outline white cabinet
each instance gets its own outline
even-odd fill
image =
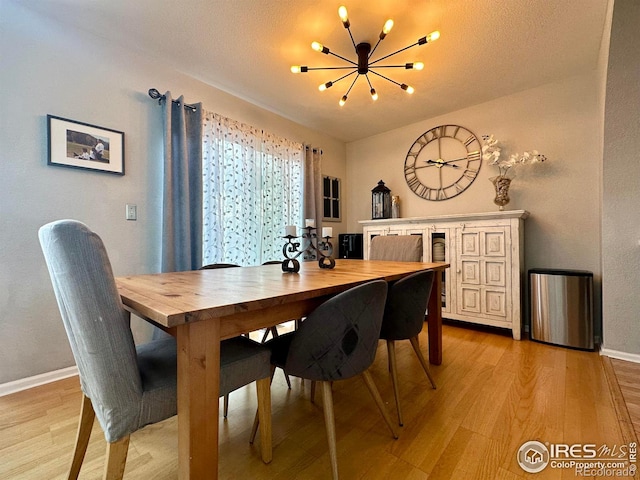
[[[524,221],[530,214],[522,210],[472,214],[446,215],[440,216],[360,221],[363,228],[364,258],[368,258],[371,239],[377,235],[421,235],[423,239],[423,262],[437,261],[433,253],[441,254],[442,243],[445,250],[445,261],[452,266],[443,273],[443,317],[456,320],[510,329],[514,339],[519,340],[521,335],[524,268]]]

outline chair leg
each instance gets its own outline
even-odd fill
[[[398,436],[388,414],[384,406],[384,404],[377,388],[369,371],[365,370],[361,375],[365,383],[378,407],[394,438],[397,440]]]
[[[255,440],[259,426],[260,420],[259,407],[254,417],[254,420],[250,436],[249,444],[253,444]]]
[[[269,378],[264,378],[256,381],[258,401],[258,417],[260,425],[261,449],[262,459],[264,463],[270,463],[272,459],[272,437],[271,414],[270,380]]]
[[[262,338],[261,343],[265,343],[270,332],[270,329],[268,328],[266,328]]]
[[[433,389],[436,389],[436,385],[431,375],[430,370],[426,361],[419,347],[418,337],[417,336],[410,339],[411,344],[427,376],[431,383]]]
[[[83,394],[81,406],[80,417],[71,465],[69,471],[68,480],[77,480],[84,459],[91,433],[93,424],[95,417],[95,413],[91,401],[87,396]]]
[[[283,369],[283,373],[285,377],[286,382],[288,386],[288,389],[291,390],[291,382],[289,377]]]
[[[228,414],[229,398],[229,394],[228,394],[224,396],[223,403],[223,416],[226,420]]]
[[[332,472],[332,476],[334,480],[338,480],[337,455],[335,423],[331,382],[322,381],[321,384],[325,422]]]
[[[272,338],[275,338],[279,336],[277,329],[277,326],[273,326],[265,329],[265,330],[261,343],[265,343],[270,332],[272,334]]]
[[[107,444],[106,462],[104,471],[103,480],[122,480],[125,468],[126,461],[130,437],[128,435],[115,442]]]
[[[258,430],[260,421],[259,407],[255,414],[249,443],[253,445]],[[273,365],[271,365],[271,373],[270,378],[269,385],[271,385],[275,371],[276,367]],[[269,419],[271,419],[271,415],[269,415]],[[270,392],[269,397],[270,399]]]
[[[394,391],[394,395],[397,409],[398,421],[400,426],[403,426],[403,421],[400,403],[399,386],[397,374],[397,365],[395,351],[395,344],[393,340],[386,340],[387,345],[389,366]]]
[[[311,384],[310,395],[310,399],[311,403],[315,403],[316,382],[316,381],[311,380]]]

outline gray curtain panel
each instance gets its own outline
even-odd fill
[[[194,108],[185,107],[183,96],[173,101],[170,92],[166,92],[163,104],[164,130],[164,174],[163,197],[162,254],[162,272],[193,270],[199,268],[202,264],[202,123],[203,112],[201,103],[193,105]]]
[[[323,209],[322,174],[321,166],[322,160],[322,150],[306,145],[304,148],[304,204],[303,206],[305,219],[315,218],[316,231],[319,235],[322,229]]]

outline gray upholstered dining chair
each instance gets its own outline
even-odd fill
[[[394,235],[380,236],[372,237],[370,247],[369,260],[409,261],[418,262],[422,260],[423,246],[421,235]]]
[[[100,237],[82,223],[74,220],[61,220],[42,226],[38,234],[62,319],[78,369],[83,396],[78,431],[68,478],[77,480],[96,416],[107,441],[106,463],[104,473],[104,479],[121,479],[124,473],[130,435],[144,426],[162,421],[175,415],[177,410],[177,356],[175,339],[168,337],[139,346],[135,346],[130,326],[130,316],[123,306],[105,247]],[[220,393],[234,387],[241,374],[246,382],[250,371],[251,382],[257,378],[259,413],[267,428],[261,429],[262,457],[265,462],[271,461],[270,416],[269,351],[256,342],[232,341],[221,342]]]
[[[395,340],[409,340],[434,390],[436,386],[427,363],[419,347],[418,336],[423,327],[426,310],[434,278],[434,271],[424,271],[415,273],[390,284],[385,307],[383,320],[380,334],[380,338],[386,340],[388,353],[389,369],[391,374],[398,417],[399,425],[403,425],[398,384],[397,367],[395,348]]]
[[[331,384],[335,381],[361,375],[394,438],[398,438],[376,386],[368,370],[375,358],[382,320],[388,284],[382,280],[376,280],[354,287],[331,298],[320,305],[301,323],[298,330],[278,336],[265,344],[271,349],[272,372],[276,366],[284,369],[289,374],[321,383],[324,414],[333,478],[338,479],[335,425]],[[255,434],[258,422],[255,421],[252,439]]]

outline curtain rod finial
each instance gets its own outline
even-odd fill
[[[160,93],[157,89],[153,88],[150,88],[148,92],[149,96],[153,99],[158,99],[159,101],[159,103],[166,97]]]

